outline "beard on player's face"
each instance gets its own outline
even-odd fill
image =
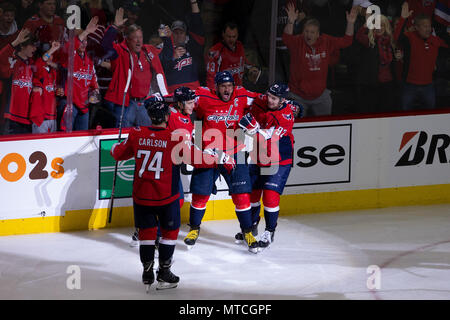
[[[230,100],[233,93],[234,87],[233,83],[231,82],[226,82],[221,84],[220,84],[217,86],[219,98],[223,101],[226,102]]]

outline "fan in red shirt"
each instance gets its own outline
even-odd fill
[[[286,10],[288,17],[288,21],[285,27],[282,39],[288,48],[290,55],[290,72],[289,87],[291,91],[290,97],[305,106],[306,110],[306,116],[330,115],[332,111],[332,103],[330,92],[326,87],[328,71],[328,68],[331,62],[332,55],[336,50],[350,46],[352,44],[354,31],[354,24],[357,17],[357,6],[352,8],[351,12],[347,14],[347,25],[345,36],[338,38],[323,34],[320,34],[320,24],[318,20],[314,19],[310,19],[305,22],[303,34],[297,35],[293,35],[293,25],[298,16],[298,11],[292,3],[288,3]]]
[[[97,29],[98,17],[93,17],[84,31],[79,35],[74,37],[73,70],[72,77],[73,75],[72,99],[73,103],[72,114],[72,130],[85,130],[89,129],[89,104],[94,103],[98,101],[99,92],[96,74],[92,58],[86,53],[87,41],[87,36]],[[68,68],[68,57],[64,55],[61,59],[60,63],[64,68]],[[65,94],[68,95],[68,81],[66,81],[65,88]],[[65,121],[65,116],[63,116],[63,122],[61,126],[64,130],[66,127]],[[70,44],[70,42],[67,42],[65,46],[68,53]],[[67,107],[65,107],[64,113],[67,113]]]
[[[145,285],[150,286],[154,281],[153,269],[158,220],[160,224],[162,237],[158,246],[159,258],[159,268],[157,272],[158,289],[166,289],[176,287],[179,281],[179,277],[175,276],[170,270],[173,255],[180,225],[179,187],[180,181],[180,159],[177,159],[177,150],[182,152],[184,157],[184,152],[191,154],[191,159],[195,158],[192,154],[198,152],[203,156],[202,151],[191,146],[191,141],[183,135],[179,135],[167,126],[169,119],[169,107],[162,102],[156,101],[149,104],[148,113],[153,124],[149,127],[138,127],[132,128],[126,140],[119,144],[115,144],[110,152],[116,160],[126,160],[134,156],[136,162],[132,194],[134,207],[134,215],[135,227],[139,229],[140,257],[144,269],[142,279]],[[215,161],[219,160],[217,156],[206,155]],[[230,171],[234,166],[234,162],[228,162]]]
[[[30,30],[32,34],[36,36],[39,41],[41,46],[44,51],[46,51],[50,48],[52,41],[57,41],[62,42],[64,36],[65,28],[65,23],[63,19],[55,14],[56,10],[56,0],[37,0],[38,14],[34,15],[26,21],[23,27]]]
[[[401,17],[398,22],[394,33],[394,37],[402,47],[404,51],[403,79],[402,108],[405,110],[411,110],[415,108],[417,101],[421,102],[420,106],[427,109],[431,109],[435,107],[436,100],[435,89],[433,83],[433,73],[435,69],[440,48],[448,48],[448,45],[440,38],[432,34],[432,26],[430,17],[422,14],[416,15],[414,21],[415,31],[409,32],[404,32],[405,25],[405,21],[411,17],[412,13],[407,2],[402,5]]]
[[[3,78],[11,78],[11,96],[9,106],[9,110],[5,112],[4,117],[8,119],[5,133],[10,134],[22,134],[31,133],[31,122],[29,117],[30,105],[30,97],[32,92],[33,86],[32,82],[33,78],[33,65],[34,63],[33,56],[36,50],[35,38],[31,36],[28,29],[22,29],[15,40],[0,50],[0,76]]]
[[[229,22],[223,27],[222,36],[223,40],[215,45],[209,50],[206,62],[207,66],[207,73],[206,84],[210,89],[214,90],[215,86],[214,78],[217,72],[228,71],[233,75],[235,85],[242,86],[244,74],[247,68],[251,74],[259,74],[259,70],[248,62],[245,55],[245,51],[242,43],[238,40],[238,26],[234,23]],[[255,77],[255,83],[258,79],[258,76]]]
[[[168,95],[167,85],[164,74],[163,68],[158,56],[159,50],[154,46],[144,44],[142,28],[136,25],[127,26],[125,30],[125,40],[120,43],[114,42],[120,28],[126,23],[127,19],[124,19],[124,12],[123,8],[119,8],[116,12],[114,24],[107,29],[102,41],[102,45],[106,52],[113,52],[111,59],[111,64],[112,78],[105,96],[108,106],[116,120],[116,127],[119,127],[122,113],[122,102],[124,101],[123,123],[122,127],[131,127],[135,125],[149,125],[150,123],[145,107],[147,99],[146,98],[157,92],[164,96]],[[127,81],[128,70],[131,70],[131,83],[124,100],[124,91]]]
[[[56,117],[56,93],[57,71],[58,65],[53,62],[53,55],[60,47],[60,43],[55,41],[49,51],[46,52],[41,58],[37,59],[35,65],[36,69],[33,78],[33,91],[31,99],[30,114],[30,119],[32,122],[32,133],[41,133],[54,132],[57,130]]]

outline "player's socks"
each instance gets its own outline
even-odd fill
[[[155,278],[153,270],[154,261],[150,261],[152,262],[147,262],[143,263],[143,269],[142,280],[144,284],[149,286],[150,285],[154,282]]]
[[[193,207],[191,204],[190,211],[190,215],[189,222],[191,226],[199,226],[201,223],[206,210],[206,206],[205,208],[199,208]]]
[[[275,230],[276,226],[277,226],[277,222],[279,214],[279,207],[272,208],[268,207],[265,207],[264,210],[264,215],[266,227],[266,230]]]
[[[170,269],[171,265],[171,259],[165,260],[160,259],[159,262],[159,267],[157,271],[157,278],[158,284],[156,288],[158,290],[173,288],[177,287],[179,281],[179,277],[173,274]]]
[[[261,206],[260,202],[255,202],[257,203],[251,203],[251,211],[253,227],[252,230],[253,235],[256,236],[258,235],[258,230],[257,228],[260,220],[260,216]]]

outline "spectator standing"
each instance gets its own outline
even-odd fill
[[[253,66],[247,61],[243,44],[238,39],[238,26],[232,22],[227,22],[222,31],[222,41],[216,44],[209,50],[207,58],[207,64],[206,85],[212,90],[216,89],[214,79],[217,72],[229,71],[233,75],[235,86],[242,86],[243,82],[244,73],[247,69],[249,73],[254,75],[260,73],[259,69]],[[258,76],[252,76],[252,77],[256,83],[258,79]]]
[[[439,50],[442,47],[448,48],[448,45],[440,38],[432,34],[431,18],[425,15],[416,15],[414,21],[415,31],[408,32],[404,32],[405,23],[412,15],[407,2],[402,5],[401,17],[397,24],[394,36],[403,49],[404,53],[403,62],[404,60],[402,79],[403,79],[402,102],[402,106],[403,110],[413,110],[417,99],[421,101],[423,108],[430,109],[435,108],[436,100],[436,95],[433,83],[433,73],[435,69]]]
[[[0,5],[0,8],[2,12],[0,16],[0,49],[4,47],[6,44],[10,43],[16,39],[19,32],[19,30],[15,19],[16,15],[16,9],[10,2],[5,2]]]
[[[391,25],[386,16],[380,15],[381,20],[380,29],[368,29],[366,24],[359,29],[356,35],[356,40],[364,47],[360,52],[361,58],[361,62],[358,69],[356,81],[358,85],[357,112],[369,113],[376,112],[386,112],[393,111],[395,98],[394,73],[393,71],[395,50]]]
[[[34,15],[25,22],[24,28],[29,29],[32,34],[39,40],[41,49],[45,52],[50,48],[51,42],[56,41],[62,41],[64,36],[65,28],[65,23],[63,19],[56,14],[56,0],[37,0],[38,13]]]
[[[288,22],[285,27],[283,35],[283,40],[290,52],[290,77],[289,81],[290,97],[305,106],[305,116],[330,115],[332,112],[332,102],[330,91],[326,88],[328,71],[331,55],[337,49],[348,47],[352,44],[354,31],[354,24],[358,15],[357,7],[353,7],[350,12],[347,12],[347,25],[344,37],[334,37],[324,34],[320,35],[320,24],[318,20],[312,19],[307,20],[304,25],[304,32],[300,35],[293,35],[293,25],[298,16],[298,12],[293,4],[287,4]]]
[[[120,43],[114,43],[118,30],[126,21],[123,8],[119,8],[116,13],[114,24],[108,28],[102,41],[102,44],[106,52],[114,50],[114,55],[111,60],[112,79],[105,96],[108,106],[116,120],[116,127],[119,127],[120,120],[122,109],[122,105],[127,79],[128,70],[131,70],[131,82],[130,87],[125,97],[123,120],[122,127],[131,127],[135,125],[143,126],[147,126],[151,124],[145,106],[147,97],[156,92],[160,92],[163,96],[168,94],[166,81],[161,63],[158,56],[158,50],[152,46],[143,44],[143,33],[140,27],[136,25],[132,25],[127,27],[124,41]]]
[[[57,129],[56,117],[57,119],[56,102],[56,93],[57,71],[58,65],[53,60],[53,55],[60,47],[60,43],[56,41],[52,43],[52,47],[41,57],[36,60],[35,67],[36,69],[33,76],[33,90],[31,98],[30,113],[30,119],[32,122],[32,133],[40,133],[55,132]]]
[[[160,29],[160,36],[164,43],[163,48],[159,56],[165,72],[169,88],[168,90],[171,95],[176,89],[181,86],[187,87],[193,90],[200,86],[200,74],[204,74],[203,67],[204,34],[202,21],[197,1],[190,0],[191,8],[189,31],[185,22],[178,20],[173,22],[171,28],[166,25],[164,29]],[[201,81],[203,85],[205,81]]]
[[[5,46],[0,52],[0,75],[4,78],[11,78],[11,94],[9,106],[9,110],[3,116],[8,119],[5,130],[5,134],[22,134],[31,133],[31,122],[29,118],[30,98],[32,90],[33,68],[33,56],[36,50],[35,38],[30,33],[28,29],[23,29],[12,43]]]
[[[86,53],[88,35],[94,32],[97,28],[98,17],[94,17],[90,22],[82,33],[74,38],[74,44],[73,75],[73,85],[72,90],[73,94],[72,123],[72,130],[89,130],[89,103],[98,103],[99,92],[96,74],[92,58]],[[63,68],[68,68],[68,58],[61,58],[61,64]],[[64,114],[67,110],[67,106],[65,106],[65,99],[63,99],[61,105],[65,107]],[[66,80],[65,89],[65,93],[68,94],[68,83]],[[66,46],[66,51],[68,52],[69,43],[67,41]],[[65,123],[60,126],[64,129],[66,124]]]
[[[16,0],[12,2],[16,9],[16,20],[17,26],[20,30],[22,28],[26,21],[34,15],[36,10],[36,6],[35,5],[36,1],[32,0]]]

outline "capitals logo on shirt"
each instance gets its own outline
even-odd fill
[[[192,65],[192,57],[188,57],[180,60],[175,64],[174,69],[181,71],[183,67],[189,66]]]
[[[283,117],[287,120],[291,121],[293,119],[292,114],[282,114]]]
[[[73,76],[79,81],[81,80],[85,80],[85,85],[88,86],[88,81],[91,81],[93,77],[93,75],[94,74],[90,73],[89,67],[87,71],[80,71],[74,72]]]
[[[189,120],[184,118],[182,118],[180,117],[179,119],[182,123],[187,124],[189,123]]]
[[[47,85],[45,88],[47,92],[51,92],[55,91],[55,89],[54,85]]]
[[[233,105],[231,105],[229,109],[227,114],[217,114],[208,116],[207,120],[216,122],[217,123],[220,121],[224,121],[227,128],[231,126],[231,122],[230,124],[229,121],[239,121],[239,116],[237,113],[237,109],[232,116],[232,114],[231,114],[233,107]]]
[[[24,80],[20,79],[21,80],[14,80],[13,79],[12,84],[21,88],[28,88],[28,92],[31,92],[32,84],[32,82],[28,80]]]

